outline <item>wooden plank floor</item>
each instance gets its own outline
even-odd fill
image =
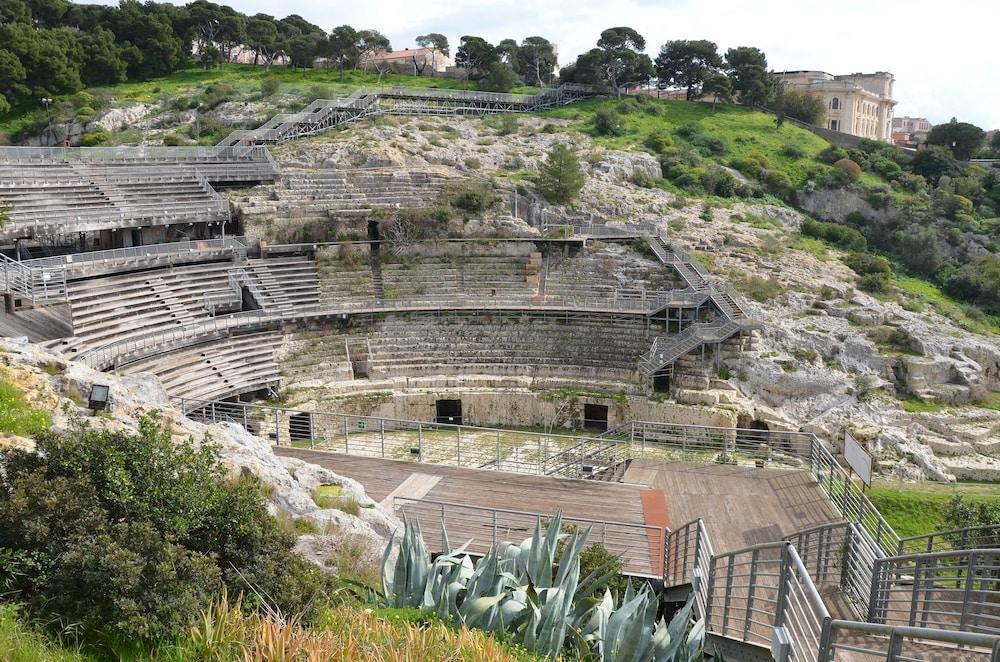
[[[472,539],[471,552],[482,553],[493,543],[503,541],[518,543],[531,535],[537,518],[534,514],[551,515],[561,511],[566,518],[580,518],[588,521],[574,525],[591,527],[590,541],[601,541],[613,553],[622,554],[624,570],[632,574],[657,577],[662,574],[663,528],[666,524],[662,506],[654,508],[664,497],[655,498],[645,486],[519,474],[433,464],[344,455],[338,453],[281,447],[274,449],[278,454],[303,459],[360,482],[373,500],[384,501],[392,493],[397,507],[402,506],[407,516],[420,522],[428,547],[437,552],[442,545],[441,520],[444,513],[450,543],[453,547]],[[530,515],[502,512],[495,516],[490,509],[524,512]],[[406,502],[406,496],[423,498],[421,503]],[[454,504],[443,508],[427,501]]]
[[[665,494],[669,519],[676,528],[700,517],[704,521],[716,553],[731,551],[755,544],[774,541],[802,529],[840,519],[839,515],[809,475],[803,471],[709,464],[666,462],[646,459],[633,461],[625,476],[626,483],[639,483],[661,489]]]

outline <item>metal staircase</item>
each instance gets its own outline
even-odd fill
[[[297,113],[277,114],[257,129],[234,131],[219,143],[219,147],[250,146],[278,143],[315,134],[375,115],[389,114],[406,115],[435,115],[492,114],[506,112],[531,112],[571,103],[597,94],[596,89],[584,85],[566,84],[556,88],[545,89],[535,95],[493,93],[470,91],[399,87],[379,88],[359,88],[346,97],[331,100],[317,99]]]
[[[740,294],[727,284],[710,280],[709,274],[703,265],[689,253],[678,247],[670,244],[661,228],[657,228],[655,232],[646,236],[647,243],[652,251],[662,263],[675,269],[693,293],[700,293],[704,296],[697,305],[709,299],[719,312],[721,320],[709,323],[695,323],[675,335],[655,337],[649,351],[638,359],[640,372],[647,377],[658,375],[672,375],[674,362],[682,356],[706,344],[717,344],[725,341],[734,335],[760,327],[760,321]]]

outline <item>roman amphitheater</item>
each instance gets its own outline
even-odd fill
[[[155,374],[187,417],[201,421],[231,421],[271,441],[277,453],[303,458],[360,481],[375,500],[437,532],[443,520],[452,539],[469,539],[480,552],[499,539],[522,539],[537,520],[561,511],[573,526],[593,526],[593,535],[623,559],[627,573],[663,584],[665,599],[680,599],[693,589],[716,655],[735,660],[1000,660],[1000,550],[983,547],[998,527],[902,539],[882,517],[825,439],[756,418],[733,405],[736,390],[718,377],[730,362],[752,350],[768,320],[675,241],[665,225],[595,218],[547,206],[524,189],[499,187],[503,213],[489,219],[444,219],[450,231],[428,239],[413,229],[441,196],[471,183],[454,168],[375,163],[333,164],[295,157],[311,136],[384,115],[454,116],[523,113],[578,101],[592,94],[585,86],[565,86],[529,96],[411,89],[361,90],[347,98],[314,102],[299,113],[277,116],[256,130],[235,132],[216,147],[0,148],[0,198],[12,205],[0,241],[14,250],[3,258],[4,336],[24,336],[100,371]]]

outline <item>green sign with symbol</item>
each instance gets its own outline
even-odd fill
[[[366,422],[364,421],[358,421],[357,424],[357,429],[362,430],[366,429]]]

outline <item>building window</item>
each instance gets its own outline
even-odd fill
[[[834,131],[839,131],[840,129],[840,124],[839,120],[833,119],[834,120],[830,120],[830,124],[829,128]]]
[[[840,99],[836,97],[834,97],[831,101],[831,110],[839,110],[840,108]]]

